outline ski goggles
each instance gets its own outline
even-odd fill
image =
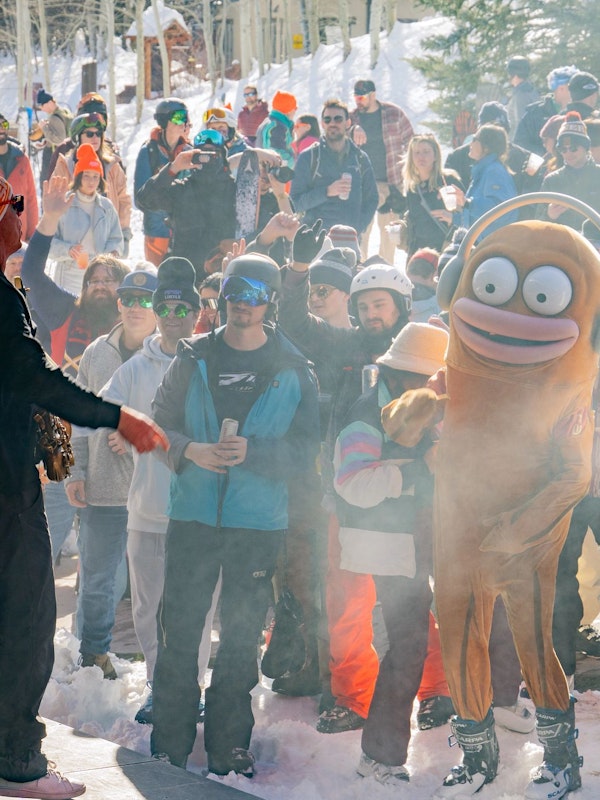
[[[151,294],[145,295],[122,294],[119,298],[123,306],[130,308],[137,304],[144,309],[149,309],[153,306]]]
[[[199,132],[194,138],[194,146],[200,146],[206,144],[211,144],[224,147],[225,141],[223,134],[216,130],[206,129]]]
[[[91,128],[89,127],[99,128],[103,132],[106,128],[106,121],[105,117],[101,114],[97,112],[90,112],[80,116],[84,117],[81,121],[83,128]]]
[[[0,206],[11,205],[14,211],[19,215],[23,213],[24,209],[24,195],[15,195],[8,200],[0,201]]]
[[[214,107],[216,108],[210,108],[205,111],[203,115],[203,123],[206,124],[215,121],[227,121],[227,111],[222,108]]]
[[[186,125],[189,121],[188,114],[187,110],[183,109],[178,109],[172,113],[169,117],[169,121],[174,124],[178,126]]]
[[[249,278],[238,276],[231,276],[224,281],[222,288],[222,294],[225,299],[232,303],[244,303],[250,306],[254,307],[267,304],[272,301],[274,294],[273,290],[266,284],[260,281]]]
[[[10,125],[9,121],[5,119],[1,119],[0,122],[0,128],[4,130],[8,130],[10,126]]]
[[[167,318],[172,313],[177,319],[183,319],[193,312],[192,307],[181,303],[177,304],[173,307],[165,303],[160,303],[155,309],[155,313],[161,318]]]

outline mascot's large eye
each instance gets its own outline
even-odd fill
[[[518,273],[512,262],[505,257],[494,257],[485,260],[478,266],[473,276],[472,285],[474,293],[479,300],[487,305],[498,306],[507,302],[514,294],[518,285]]]
[[[561,312],[567,307],[571,300],[573,292],[571,281],[564,271],[554,266],[542,266],[533,270],[528,274],[523,283],[523,296],[526,304],[532,311],[547,316],[555,315]]]

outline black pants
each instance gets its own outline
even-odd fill
[[[576,666],[576,636],[583,614],[583,606],[579,593],[579,583],[577,579],[578,563],[582,553],[583,543],[589,526],[600,546],[600,498],[587,496],[574,509],[568,534],[559,559],[556,586],[556,591],[553,620],[553,644],[566,675],[574,675]]]
[[[38,717],[39,706],[51,674],[54,660],[53,638],[56,620],[55,595],[50,542],[40,485],[35,485],[20,495],[0,495],[0,757],[7,759],[25,757],[28,750],[39,750],[41,741],[45,735],[45,726]],[[42,776],[31,774],[31,780]]]
[[[154,723],[151,743],[152,753],[166,753],[174,764],[183,765],[194,745],[199,694],[197,661],[199,644],[219,572],[222,571],[220,619],[220,642],[209,688],[206,692],[204,735],[206,752],[215,760],[227,758],[235,746],[248,749],[254,721],[250,692],[258,683],[257,646],[272,594],[271,582],[283,535],[283,531],[257,531],[245,529],[215,529],[198,523],[171,521],[167,530],[164,592],[158,618],[158,653],[153,685],[153,709]]]

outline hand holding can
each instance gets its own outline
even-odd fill
[[[341,178],[347,185],[347,190],[343,192],[338,195],[339,199],[344,201],[348,199],[350,194],[352,183],[352,175],[346,172],[341,174]]]

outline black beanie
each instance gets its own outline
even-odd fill
[[[356,264],[356,254],[350,247],[342,247],[328,250],[317,260],[312,263],[309,268],[309,280],[312,285],[329,285],[349,294],[353,276],[352,270]]]
[[[195,270],[191,262],[183,257],[172,256],[165,259],[160,265],[157,273],[158,285],[153,294],[153,304],[154,310],[161,303],[166,301],[187,302],[194,308],[199,310],[200,304],[200,298],[195,286]]]
[[[46,89],[41,88],[38,92],[36,97],[37,105],[41,106],[50,101],[54,99],[52,95],[45,90]]]

